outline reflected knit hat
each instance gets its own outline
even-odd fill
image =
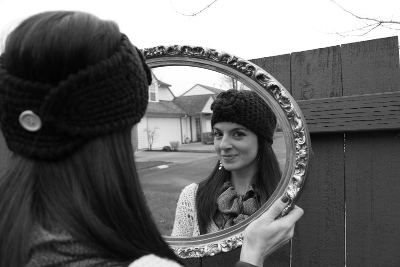
[[[277,121],[275,114],[268,105],[256,92],[247,90],[240,91],[232,89],[220,93],[211,105],[211,109],[213,112],[211,122],[212,129],[217,122],[230,122],[239,124],[254,132],[258,136],[266,139],[271,145],[273,142],[273,135],[276,127]]]
[[[24,80],[8,72],[3,59],[3,54],[0,58],[0,123],[7,145],[10,150],[27,157],[39,159],[57,160],[71,154],[89,140],[104,135],[132,126],[139,122],[146,110],[148,102],[148,87],[151,83],[151,73],[142,54],[129,40],[125,35],[121,34],[120,42],[115,52],[108,58],[68,76],[65,80],[60,81],[57,85]]]

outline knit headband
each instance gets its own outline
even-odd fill
[[[10,150],[31,158],[56,160],[71,154],[89,140],[133,125],[139,122],[146,110],[148,101],[148,87],[151,83],[151,73],[140,51],[132,45],[127,37],[122,34],[119,46],[112,56],[69,76],[64,80],[55,85],[24,80],[17,77],[7,71],[2,55],[0,59],[0,126]]]
[[[220,93],[212,104],[211,109],[213,112],[211,122],[212,127],[219,122],[230,122],[239,124],[254,132],[258,136],[266,139],[269,143],[273,144],[273,137],[277,121],[275,114],[263,99],[255,92],[247,90],[239,91],[231,89]]]

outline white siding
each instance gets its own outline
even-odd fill
[[[183,96],[202,95],[213,94],[215,93],[199,85],[195,85],[195,86],[185,93]]]
[[[152,129],[157,126],[156,137],[153,143],[153,149],[159,149],[165,146],[170,146],[170,141],[178,141],[182,144],[181,131],[181,127],[180,118],[147,118],[148,128]]]
[[[188,137],[191,141],[192,139],[192,137],[190,131],[190,117],[185,117],[187,118],[182,118],[181,123],[182,121],[182,132],[183,142],[185,142],[185,138]]]
[[[211,106],[211,105],[213,102],[213,100],[211,96],[210,97],[204,107],[202,111],[202,113],[212,113]]]
[[[211,117],[207,117],[205,120],[206,125],[205,130],[206,128],[206,132],[212,132],[211,123]]]
[[[147,118],[145,115],[138,124],[138,149],[144,149],[148,148],[147,133],[146,135],[145,130],[147,127]]]
[[[170,90],[164,87],[158,87],[158,100],[162,100],[171,101],[175,98],[174,97],[170,91]]]
[[[199,140],[197,139],[196,130],[196,125],[195,120],[196,122],[195,118],[200,118],[197,116],[195,117],[194,115],[192,118],[191,116],[192,124],[192,140],[193,142],[197,142],[201,141],[201,139]]]
[[[202,115],[201,126],[203,130],[203,133],[210,132],[211,132],[211,116],[207,116],[207,118],[205,114]]]

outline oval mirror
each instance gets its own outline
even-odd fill
[[[241,90],[252,90],[233,78],[211,70],[188,66],[169,66],[153,68],[153,82],[150,88],[151,97],[146,114],[138,125],[140,138],[138,148],[140,152],[136,153],[136,162],[146,199],[161,234],[170,237],[175,219],[175,212],[179,196],[183,189],[190,184],[200,182],[211,173],[218,160],[213,144],[212,130],[210,121],[212,113],[210,106],[218,93],[234,88]],[[272,147],[277,158],[281,172],[285,170],[286,156],[286,145],[281,126],[282,123],[278,121],[274,136]],[[176,150],[163,150],[164,147],[171,147],[170,142],[175,140],[179,145]],[[151,150],[149,150],[149,142],[148,137],[154,130],[154,135],[151,141]],[[171,154],[167,152],[180,152]],[[175,232],[175,237],[179,234]]]
[[[285,193],[291,198],[282,215],[286,214],[296,202],[305,180],[309,162],[310,142],[304,118],[297,104],[283,86],[267,72],[254,64],[230,54],[216,50],[202,47],[172,45],[144,49],[143,53],[153,72],[153,83],[149,89],[149,105],[145,116],[138,125],[139,150],[144,143],[148,151],[135,154],[140,179],[143,186],[144,193],[155,220],[160,231],[176,254],[183,258],[210,256],[222,252],[226,252],[241,246],[245,227],[264,212],[269,209],[272,203]],[[178,237],[170,236],[175,217],[175,211],[180,193],[184,187],[192,183],[198,183],[211,173],[218,159],[214,150],[211,125],[210,121],[212,112],[210,106],[218,93],[231,88],[242,90],[253,90],[268,104],[278,119],[278,125],[274,135],[273,149],[280,165],[282,176],[275,190],[266,203],[247,219],[229,228],[209,234],[190,237]],[[177,151],[186,153],[173,153]]]

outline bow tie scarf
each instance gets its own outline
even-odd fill
[[[219,230],[222,230],[233,226],[248,218],[250,216],[258,209],[257,196],[255,192],[251,189],[248,190],[245,195],[239,195],[235,190],[230,182],[225,182],[222,187],[222,191],[223,191],[217,200],[217,205],[218,207],[213,219]]]

